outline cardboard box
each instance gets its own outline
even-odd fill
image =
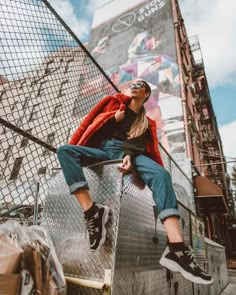
[[[0,274],[0,295],[18,295],[20,294],[21,280],[21,274]]]
[[[6,236],[1,235],[0,238],[0,274],[12,274],[16,272],[20,264],[22,257],[23,250],[18,246],[12,243],[10,239]]]

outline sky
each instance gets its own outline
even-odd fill
[[[179,0],[181,10],[188,36],[198,35],[211,97],[223,145],[224,154],[227,160],[229,161],[236,157],[236,100],[235,96],[236,90],[236,60],[235,56],[236,48],[236,36],[235,32],[236,24],[236,19],[235,15],[236,7],[236,0]],[[50,3],[81,41],[85,41],[89,39],[94,11],[99,7],[112,0],[49,0]]]

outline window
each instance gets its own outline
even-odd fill
[[[67,73],[68,72],[69,64],[70,62],[74,61],[74,58],[70,58],[72,59],[67,60],[65,68],[64,73]]]
[[[45,73],[43,74],[50,74],[48,73],[52,72],[53,68],[51,65],[53,65],[54,61],[55,60],[51,60],[49,61],[48,61],[45,69]]]
[[[23,157],[18,157],[20,158],[16,158],[9,180],[13,180],[17,178],[20,170],[23,159]]]
[[[63,104],[58,104],[60,105],[56,105],[54,109],[53,118],[59,117],[61,113],[62,105]]]
[[[21,103],[18,101],[20,100],[18,100],[14,101],[14,102],[11,106],[11,111],[14,111],[15,108],[17,108],[17,104]]]
[[[4,159],[5,160],[6,160],[10,157],[13,146],[11,145],[9,145],[6,152]]]
[[[28,145],[28,141],[29,139],[25,137],[24,137],[21,142],[20,148],[25,147]],[[26,130],[27,133],[31,133],[32,129],[28,129],[30,130]]]
[[[80,107],[80,103],[79,99],[76,99],[74,103],[74,106],[72,112],[72,116],[76,116],[75,117],[79,115],[80,113],[80,109],[79,105]]]
[[[66,141],[68,142],[71,136],[70,137],[71,129],[72,128],[69,128],[67,133],[67,137]]]
[[[41,167],[40,169],[39,167],[38,174],[39,175],[45,175],[46,173],[47,167]]]
[[[69,80],[66,80],[62,82],[60,87],[58,97],[60,97],[64,95],[66,94],[64,93],[63,92],[64,88],[63,90],[64,85],[68,83]]]
[[[28,138],[24,137],[21,142],[20,148],[25,147],[27,146],[28,142]]]
[[[2,90],[4,91],[0,92],[0,101],[4,100],[3,99],[4,94],[6,94],[6,90]]]
[[[0,126],[0,136],[2,134],[6,134],[6,127],[1,125]]]
[[[27,98],[30,98],[25,96],[25,100],[22,106],[22,109],[26,109],[28,107],[28,103],[29,99]]]
[[[43,94],[43,90],[47,87],[44,87],[44,84],[48,82],[47,81],[44,81],[40,82],[40,83],[37,93],[37,97]]]
[[[54,133],[48,134],[47,141],[48,144],[52,145],[54,141],[55,136],[55,132],[52,132]]]
[[[22,81],[24,82],[21,82],[20,89],[22,90],[24,86],[27,86],[26,81]]]
[[[37,119],[37,115],[40,103],[39,105],[39,103],[34,105],[33,106],[32,111],[30,115],[29,122],[33,121]]]
[[[47,141],[46,141],[49,145],[53,145],[53,144],[55,137],[55,132],[54,132],[50,134],[48,134],[47,139]],[[50,154],[50,151],[49,150],[45,148],[44,153],[43,151],[43,156],[46,156]]]

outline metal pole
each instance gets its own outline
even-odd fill
[[[40,184],[38,181],[36,184],[36,192],[34,200],[34,215],[33,224],[36,225],[38,224],[38,206],[39,194],[39,190]]]
[[[11,123],[2,118],[0,118],[0,124],[1,124],[6,127],[29,139],[30,140],[55,153],[56,153],[57,149],[54,147],[39,139],[28,132],[27,132]]]
[[[102,68],[97,62],[87,49],[79,39],[77,36],[71,29],[64,21],[47,0],[42,0],[42,1],[45,5],[56,17],[68,32],[76,41],[87,55],[88,56],[89,56],[92,61],[103,75],[105,78],[117,92],[121,92],[120,91],[117,87],[110,79],[106,73]]]
[[[231,160],[233,161],[228,161],[216,162],[205,164],[197,165],[193,165],[193,167],[207,166],[212,165],[216,165],[225,163],[229,163],[236,162],[236,160]]]

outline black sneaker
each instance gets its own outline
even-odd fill
[[[179,272],[187,279],[193,282],[193,283],[202,284],[208,285],[213,283],[213,280],[211,276],[207,273],[200,269],[190,248],[190,247],[185,246],[185,249],[182,251],[174,252],[170,250],[169,246],[167,246],[159,262],[163,266],[174,272]]]
[[[96,213],[93,216],[89,218],[85,218],[86,223],[89,234],[90,247],[91,251],[95,251],[100,249],[101,246],[105,243],[106,237],[106,230],[105,225],[108,221],[109,217],[109,207],[97,204],[95,205],[96,209]]]

